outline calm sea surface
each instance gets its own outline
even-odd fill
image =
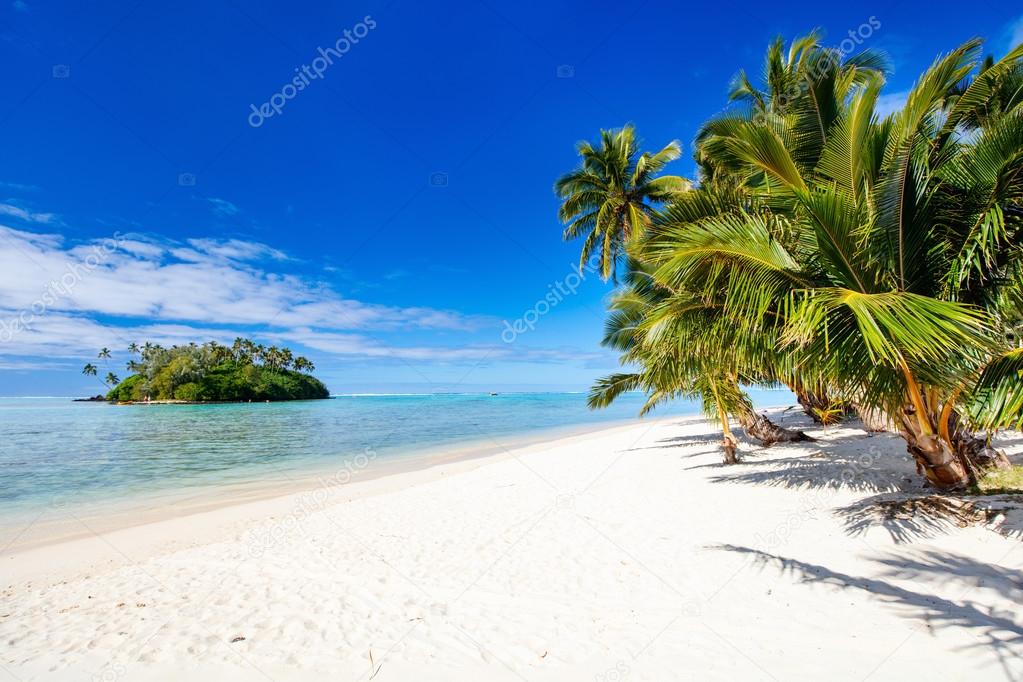
[[[291,476],[344,463],[361,454],[372,453],[376,463],[446,446],[492,448],[510,447],[526,440],[590,425],[635,419],[643,397],[627,394],[608,410],[589,411],[582,393],[518,393],[493,396],[477,394],[343,396],[321,401],[209,405],[114,406],[101,403],[76,403],[67,398],[0,398],[0,514],[25,514],[48,505],[122,499],[186,487],[239,483],[270,475]],[[752,396],[759,407],[792,403],[792,395],[785,391],[761,391]],[[699,412],[695,403],[678,402],[660,409],[652,416],[689,415]]]

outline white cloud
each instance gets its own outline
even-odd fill
[[[203,339],[229,341],[239,334],[278,339],[341,356],[386,357],[414,360],[466,361],[511,355],[509,348],[408,346],[390,343],[386,336],[416,330],[470,333],[499,324],[490,318],[425,307],[386,306],[347,298],[330,286],[301,276],[262,268],[259,263],[290,263],[286,254],[263,243],[197,237],[183,243],[162,241],[135,234],[87,243],[69,244],[60,235],[35,233],[0,225],[0,356],[82,357],[105,345],[117,349],[145,339],[167,344]]]
[[[42,359],[72,363],[93,357],[99,347],[124,350],[131,342],[153,341],[164,345],[211,340],[228,343],[237,336],[249,336],[265,342],[293,345],[344,358],[448,363],[596,361],[603,356],[570,348],[540,348],[499,342],[500,322],[493,318],[422,306],[389,306],[347,298],[329,284],[281,270],[295,262],[281,251],[263,243],[233,239],[195,238],[181,242],[157,239],[142,234],[115,234],[112,238],[84,243],[71,243],[59,234],[30,232],[0,225],[0,370],[26,367]],[[429,332],[440,333],[443,340],[431,346]]]
[[[1010,26],[1008,30],[1009,40],[1006,52],[1010,51],[1023,42],[1023,16],[1021,16],[1012,24]]]
[[[904,107],[910,92],[907,90],[893,93],[883,94],[878,97],[875,107],[875,112],[879,118],[885,118],[890,114],[900,110]]]
[[[55,221],[55,215],[51,213],[34,213],[22,208],[9,203],[0,203],[0,215],[5,215],[14,217],[27,222],[42,224],[49,224]]]
[[[538,348],[517,344],[475,344],[453,347],[417,346],[395,346],[383,343],[365,335],[322,332],[306,329],[297,329],[280,335],[283,341],[300,344],[306,347],[337,355],[347,355],[378,358],[386,358],[410,361],[455,362],[507,361],[516,362],[537,362],[590,361],[603,358],[605,354],[581,352],[574,348]]]
[[[270,247],[264,244],[233,239],[226,240],[206,239],[189,239],[188,243],[204,255],[236,261],[253,261],[267,258],[277,260],[288,260],[287,255],[281,251]]]
[[[66,246],[59,235],[31,233],[0,225],[0,309],[27,309],[47,291],[57,289],[62,282],[69,291],[48,306],[49,310],[126,317],[146,317],[154,320],[225,324],[325,327],[335,329],[386,329],[421,328],[472,331],[491,321],[479,317],[425,307],[396,307],[367,303],[344,297],[328,286],[293,274],[264,271],[256,262],[268,259],[278,262],[287,258],[283,253],[264,244],[236,240],[192,239],[185,244],[162,244],[133,235],[104,242]]]

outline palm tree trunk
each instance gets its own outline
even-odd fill
[[[711,380],[710,384],[719,418],[722,426],[723,438],[722,444],[724,464],[729,465],[736,464],[740,461],[737,454],[737,449],[738,443],[731,431],[729,421],[729,416],[727,412],[724,408],[715,382]]]
[[[906,405],[902,414],[902,434],[907,443],[907,450],[915,460],[918,473],[924,475],[930,484],[940,490],[962,490],[970,485],[972,477],[968,467],[964,465],[962,459],[941,439],[934,433],[921,428],[921,422],[917,417],[917,408],[911,405]]]
[[[928,406],[928,394],[924,393],[905,361],[900,358],[900,368],[906,382],[907,394],[911,404],[904,406],[901,416],[908,452],[914,457],[918,471],[926,477],[929,483],[940,490],[961,490],[976,482],[969,460],[951,448],[951,438],[943,438],[937,433],[939,424],[947,426],[947,419],[940,419],[936,414],[936,410]]]
[[[759,441],[766,447],[781,442],[806,442],[815,440],[803,432],[782,427],[775,424],[767,417],[752,410],[738,414],[738,419],[746,434]]]
[[[740,463],[737,453],[737,441],[729,431],[726,431],[722,442],[723,456],[723,460],[724,464],[729,465]]]
[[[812,419],[816,424],[827,425],[838,423],[842,417],[842,412],[834,413],[839,404],[830,399],[825,388],[821,387],[811,391],[797,381],[786,385],[795,393],[798,402],[804,413]]]

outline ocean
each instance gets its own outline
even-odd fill
[[[143,502],[150,497],[155,505],[169,490],[208,489],[270,478],[284,481],[315,473],[367,467],[398,461],[422,466],[442,452],[498,451],[599,426],[635,420],[644,398],[637,394],[624,395],[609,409],[590,411],[583,393],[511,393],[507,394],[345,395],[326,400],[271,403],[130,406],[75,402],[68,398],[0,398],[0,514],[23,518],[41,510],[68,505],[86,506],[130,499]],[[761,407],[793,403],[788,391],[753,391],[754,402]],[[699,414],[698,404],[678,400],[655,411],[650,417]]]

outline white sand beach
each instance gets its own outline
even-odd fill
[[[761,449],[743,441],[743,464],[722,467],[714,429],[698,419],[663,419],[610,428],[491,456],[220,508],[38,547],[12,545],[0,557],[4,587],[0,611],[1,669],[12,679],[373,680],[863,680],[868,679],[1023,680],[1023,515],[1009,498],[987,497],[949,517],[933,510],[941,505],[902,502],[926,494],[898,436],[868,435],[854,425],[812,429],[791,410],[776,417],[803,426],[818,442]],[[1002,443],[1019,463],[1023,442],[1008,436]]]

